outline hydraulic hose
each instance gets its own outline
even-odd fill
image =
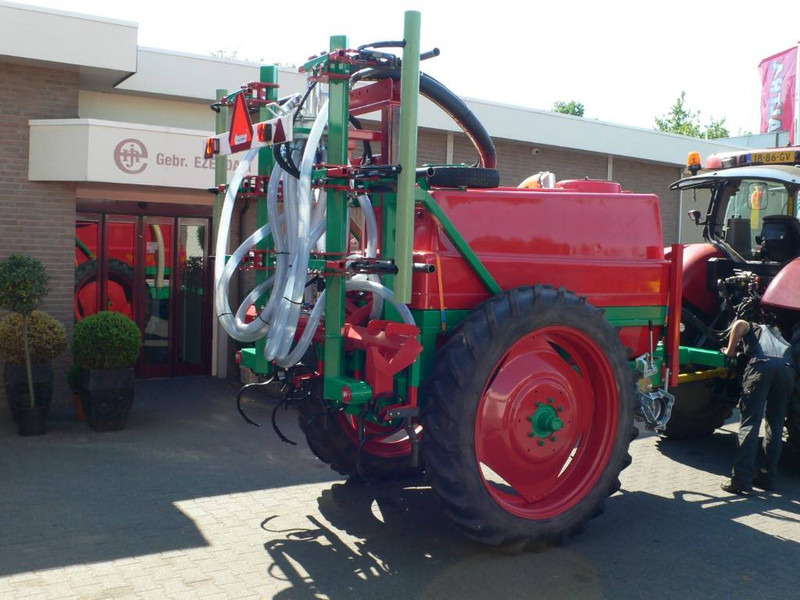
[[[433,77],[421,72],[420,77],[420,94],[429,99],[451,117],[471,140],[479,155],[480,165],[485,168],[495,168],[497,164],[497,155],[495,146],[487,130],[462,99]],[[400,81],[401,69],[365,69],[357,72],[351,77],[351,81],[391,79],[396,81]]]

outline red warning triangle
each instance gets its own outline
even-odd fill
[[[237,152],[251,148],[253,134],[252,133],[252,125],[244,95],[241,93],[236,96],[231,122],[229,137],[229,143],[231,152]]]
[[[276,123],[275,130],[273,137],[273,143],[278,144],[282,143],[286,141],[286,134],[284,128],[282,119],[278,118]]]

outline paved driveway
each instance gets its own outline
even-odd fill
[[[800,594],[800,476],[792,472],[781,479],[781,492],[743,499],[726,495],[718,488],[732,461],[735,425],[729,425],[704,441],[676,443],[645,434],[632,443],[633,464],[622,475],[622,491],[608,501],[606,512],[566,546],[538,554],[511,556],[488,550],[465,539],[438,510],[433,493],[426,487],[349,485],[313,458],[306,446],[280,443],[268,423],[273,401],[266,398],[248,410],[262,428],[246,425],[235,411],[236,385],[207,378],[140,381],[129,427],[121,432],[99,434],[69,417],[55,420],[47,436],[19,438],[10,423],[0,420],[0,600],[32,599],[225,598],[335,599],[578,598],[584,599],[697,598],[797,598]],[[300,442],[293,412],[279,412],[279,420],[287,435]]]

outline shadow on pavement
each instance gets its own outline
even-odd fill
[[[127,428],[120,432],[94,433],[86,424],[64,416],[52,420],[47,435],[33,438],[19,437],[10,421],[0,423],[0,476],[3,506],[0,517],[0,576],[43,569],[103,561],[208,545],[195,523],[174,505],[183,500],[332,480],[335,475],[307,452],[279,442],[269,423],[273,400],[251,402],[251,415],[265,425],[258,429],[245,423],[236,411],[235,398],[240,386],[229,381],[202,377],[138,381],[134,405]],[[294,412],[279,416],[297,441],[301,440]],[[303,468],[285,469],[287,460]]]
[[[597,599],[769,597],[769,589],[795,589],[794,574],[784,561],[797,550],[797,542],[759,531],[755,523],[767,520],[800,531],[800,506],[797,501],[775,495],[749,498],[709,496],[682,490],[667,498],[643,492],[623,492],[609,499],[606,514],[592,521],[586,532],[562,547],[535,554],[507,555],[481,546],[465,538],[438,509],[430,488],[395,485],[363,486],[336,483],[319,498],[320,515],[307,515],[308,528],[280,531],[281,515],[267,516],[261,526],[277,538],[264,546],[271,560],[269,576],[292,585],[274,597],[286,600],[326,597],[332,600],[415,598],[447,599],[466,598],[568,598]]]
[[[736,434],[732,432],[718,429],[713,435],[690,439],[679,439],[659,438],[656,443],[658,450],[665,456],[674,461],[699,470],[723,476],[729,475],[736,447]]]

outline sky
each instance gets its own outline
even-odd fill
[[[583,103],[586,118],[651,129],[656,117],[665,116],[683,91],[687,108],[698,113],[701,126],[722,118],[731,135],[760,131],[760,80],[757,67],[762,60],[800,42],[800,2],[793,0],[707,2],[680,2],[660,0],[550,1],[546,2],[499,0],[453,2],[438,0],[395,0],[367,3],[339,3],[328,0],[225,2],[170,0],[12,0],[16,2],[138,23],[139,46],[205,55],[221,50],[244,61],[300,65],[311,55],[327,49],[331,35],[347,35],[351,47],[377,41],[402,39],[404,10],[421,11],[423,51],[437,47],[442,55],[424,62],[421,68],[461,96],[549,111],[557,101]]]

